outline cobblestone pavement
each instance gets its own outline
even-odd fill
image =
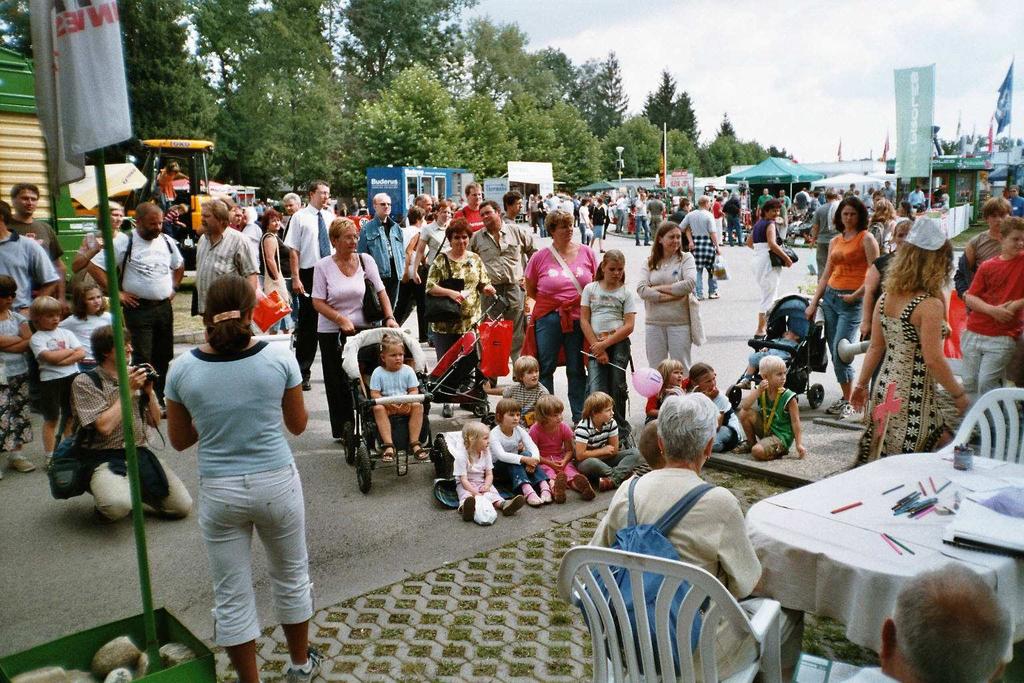
[[[311,643],[324,654],[323,680],[382,681],[441,680],[457,681],[578,681],[591,679],[590,638],[578,611],[557,598],[556,579],[561,556],[571,547],[589,542],[603,511],[460,561],[455,562],[316,612],[311,627]],[[282,628],[266,628],[258,644],[259,663],[266,682],[282,679],[289,660]],[[738,498],[744,511],[754,502],[784,489],[759,480],[731,473],[705,470],[705,479],[729,488]],[[217,652],[219,680],[234,681],[225,652]]]

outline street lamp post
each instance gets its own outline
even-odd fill
[[[622,174],[624,163],[622,158],[622,154],[625,148],[622,146],[617,146],[615,149],[617,153],[618,157],[616,166],[618,171],[619,184],[621,185]]]

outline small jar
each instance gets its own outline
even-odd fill
[[[953,463],[954,469],[964,471],[972,469],[973,463],[974,449],[968,445],[958,445],[954,447]]]

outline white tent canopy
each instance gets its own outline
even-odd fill
[[[861,174],[847,173],[811,182],[812,187],[837,187],[848,188],[851,184],[862,190],[868,187],[874,188],[882,186],[886,179],[893,180],[890,178]]]

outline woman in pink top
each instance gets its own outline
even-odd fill
[[[336,252],[319,260],[314,267],[312,301],[318,316],[317,332],[333,438],[342,438],[344,423],[353,421],[351,395],[344,385],[341,363],[341,353],[346,337],[361,329],[377,326],[381,321],[366,321],[362,307],[366,279],[372,283],[385,316],[383,323],[389,327],[399,327],[392,314],[390,301],[373,258],[355,253],[358,239],[356,225],[348,218],[338,218],[331,223],[328,236]]]
[[[586,393],[586,379],[583,352],[588,350],[580,324],[582,291],[593,279],[599,262],[590,247],[572,242],[573,218],[571,213],[557,211],[547,216],[546,228],[554,241],[550,248],[535,252],[525,268],[526,295],[536,301],[531,314],[534,325],[536,354],[540,367],[540,381],[550,393],[554,392],[553,375],[559,359],[559,353],[564,352],[567,378],[569,403],[574,424],[580,418]],[[564,268],[558,259],[566,263]]]

